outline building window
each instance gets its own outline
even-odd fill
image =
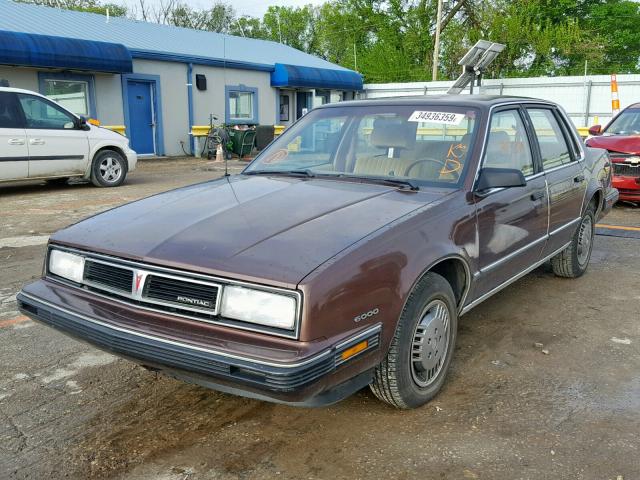
[[[68,110],[78,115],[96,117],[93,93],[93,77],[89,75],[81,75],[58,73],[43,73],[39,73],[40,93],[52,100],[58,103]]]
[[[79,115],[89,115],[88,82],[80,81],[73,81],[45,79],[45,90],[44,95],[54,101],[58,103],[67,109]]]
[[[280,95],[280,101],[279,110],[280,108],[279,116],[279,120],[284,122],[288,122],[290,118],[289,109],[290,105],[289,104],[289,95]]]
[[[323,105],[329,103],[330,103],[330,91],[328,90],[316,90],[317,105]]]
[[[255,88],[241,86],[226,86],[226,93],[227,100],[226,109],[226,118],[227,123],[244,124],[258,124],[258,112],[257,104],[258,90]]]

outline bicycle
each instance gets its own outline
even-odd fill
[[[201,152],[201,156],[205,156],[206,152],[206,158],[210,159],[217,154],[218,146],[222,146],[223,157],[228,160],[232,146],[229,135],[227,130],[228,126],[223,123],[218,124],[214,123],[220,118],[213,114],[210,114],[210,129]]]

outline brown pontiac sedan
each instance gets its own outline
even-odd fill
[[[399,408],[415,408],[431,399],[442,386],[453,356],[459,317],[549,259],[557,276],[578,277],[584,273],[590,260],[595,222],[609,211],[618,194],[611,186],[611,166],[606,150],[586,148],[565,113],[555,104],[534,99],[478,96],[446,96],[347,102],[315,108],[266,148],[241,174],[173,190],[110,210],[64,229],[51,237],[42,279],[24,287],[17,299],[24,314],[84,341],[180,379],[230,393],[297,405],[329,405],[368,385],[379,398]]]

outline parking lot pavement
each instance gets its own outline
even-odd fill
[[[452,372],[441,394],[427,406],[413,411],[396,411],[377,401],[367,389],[328,409],[299,409],[226,395],[159,376],[62,335],[17,314],[14,295],[23,284],[40,275],[46,239],[51,232],[96,212],[158,192],[221,175],[223,166],[197,159],[143,161],[123,188],[99,189],[86,185],[59,187],[37,185],[0,187],[0,479],[89,478],[162,479],[166,480],[272,478],[293,479],[363,478],[542,479],[640,479],[640,239],[597,236],[591,265],[585,277],[575,280],[557,279],[543,266],[462,317]],[[620,207],[605,221],[640,227],[640,208]]]

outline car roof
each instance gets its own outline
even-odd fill
[[[9,87],[0,87],[0,92],[4,92],[23,93],[30,94],[39,96],[43,96],[37,92],[36,92],[29,90],[17,88]]]
[[[435,106],[439,105],[446,106],[460,106],[482,108],[489,108],[497,105],[513,103],[541,103],[555,105],[553,102],[529,97],[490,95],[423,95],[419,96],[385,97],[370,99],[365,99],[334,103],[324,105],[319,108],[331,108],[347,106],[368,106],[383,105],[414,106],[424,105]]]

